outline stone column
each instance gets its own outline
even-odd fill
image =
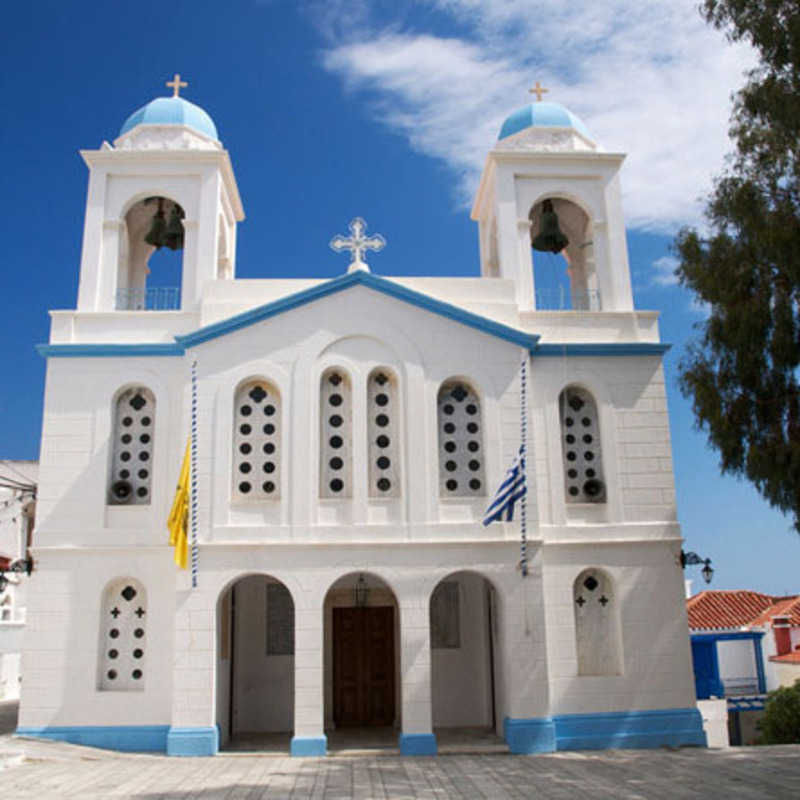
[[[437,751],[436,739],[432,729],[430,636],[429,623],[429,609],[426,599],[416,597],[412,599],[399,600],[400,619],[402,731],[398,740],[402,755],[435,755]]]
[[[295,608],[295,689],[294,712],[294,733],[291,743],[291,756],[326,756],[327,741],[324,730],[323,610],[320,602],[311,607],[303,607],[298,604]]]

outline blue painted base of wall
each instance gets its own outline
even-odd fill
[[[408,756],[435,756],[437,753],[437,742],[434,733],[424,734],[408,734],[400,733],[398,741],[401,755]]]
[[[130,752],[166,752],[169,726],[164,726],[58,726],[37,728],[29,727],[21,727],[16,730],[17,735],[34,737],[66,742],[74,744]]]
[[[652,748],[664,746],[708,746],[702,726],[702,717],[696,708],[619,712],[599,714],[581,714],[559,715],[554,717],[556,750],[616,749],[623,748]]]
[[[298,757],[316,757],[325,756],[327,752],[327,737],[323,735],[318,737],[293,737],[291,741],[290,750],[291,756]]]
[[[548,718],[515,719],[506,717],[503,724],[504,736],[512,754],[526,754],[550,752],[555,751],[555,739],[554,726],[552,720]]]
[[[166,751],[169,756],[184,756],[191,757],[216,755],[219,748],[219,733],[216,725],[207,727],[191,727],[181,728],[171,727],[167,736]]]

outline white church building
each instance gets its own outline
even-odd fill
[[[514,754],[579,749],[705,745],[691,667],[663,370],[657,313],[634,310],[620,195],[622,155],[603,151],[578,118],[557,103],[535,102],[510,115],[489,152],[472,212],[479,239],[480,277],[382,277],[368,270],[356,240],[350,270],[336,278],[236,279],[237,224],[245,218],[231,162],[209,114],[177,94],[156,99],[131,115],[112,144],[81,152],[89,174],[77,308],[52,312],[50,342],[38,348],[47,361],[33,572],[30,579],[18,733],[123,750],[209,756],[240,736],[282,733],[292,755],[325,755],[330,731],[390,729],[404,755],[432,755],[449,728],[495,729]],[[520,447],[521,394],[527,423],[527,576],[520,568],[520,518],[482,526],[483,515]],[[555,213],[572,284],[566,308],[554,311],[537,301],[532,243]],[[165,525],[190,430],[195,431],[192,518],[194,571],[175,568]],[[160,244],[182,252],[182,284],[171,291],[147,286],[149,257]]]

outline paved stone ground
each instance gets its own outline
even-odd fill
[[[0,798],[41,800],[127,798],[141,800],[295,798],[342,800],[349,798],[490,798],[535,798],[545,800],[605,800],[647,800],[687,798],[800,798],[800,745],[708,751],[699,749],[563,753],[535,756],[514,756],[499,754],[441,756],[437,758],[405,758],[381,755],[303,759],[264,755],[226,754],[211,758],[170,758],[152,755],[122,754],[53,742],[14,738],[9,731],[12,715],[6,704],[0,704],[0,725],[7,724],[0,738]]]

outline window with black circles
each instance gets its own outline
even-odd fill
[[[480,401],[474,389],[464,381],[455,380],[444,383],[439,391],[437,403],[439,447],[439,472],[440,496],[447,497],[481,496],[485,494],[484,462],[482,420]]]
[[[233,498],[239,500],[253,500],[280,499],[280,464],[281,404],[279,392],[268,382],[261,380],[251,380],[240,386],[235,395],[233,451]]]
[[[150,503],[155,412],[155,400],[153,394],[145,387],[133,387],[122,392],[117,399],[114,410],[112,460],[108,502],[114,505],[145,505]]]
[[[145,681],[147,604],[145,589],[139,582],[133,579],[117,579],[107,586],[102,598],[99,665],[99,682],[101,690],[117,690],[128,691],[143,690]]]
[[[397,382],[393,373],[383,368],[377,368],[371,372],[368,379],[367,393],[369,479],[369,494],[370,498],[391,497],[398,497],[400,493],[398,402]]]
[[[588,391],[580,387],[570,386],[563,390],[559,398],[561,433],[566,499],[567,503],[602,503],[606,501],[606,488],[604,480],[597,406],[593,397]]]
[[[320,497],[325,498],[335,498],[352,497],[352,390],[349,376],[341,368],[331,368],[323,374],[320,384]]]

